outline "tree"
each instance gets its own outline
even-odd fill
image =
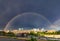
[[[38,36],[37,33],[36,34],[33,30],[32,32],[31,30],[30,35],[34,36]]]
[[[32,37],[31,38],[31,39],[27,41],[37,41],[37,39]]]
[[[13,37],[15,37],[15,34],[12,32],[8,32],[6,36]]]
[[[5,36],[6,34],[6,32],[2,31],[0,31],[0,36]]]
[[[60,34],[60,30],[55,32],[58,34]]]

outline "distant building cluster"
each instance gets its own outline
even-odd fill
[[[19,30],[13,30],[10,32],[16,33],[14,34],[21,33],[30,33],[32,31],[36,32],[34,33],[41,32],[48,32],[53,33],[51,32],[56,32],[56,30],[45,30],[44,28],[40,29],[38,28],[34,28],[29,30],[25,30],[22,28],[17,29]],[[6,30],[6,32],[9,32],[9,30]]]

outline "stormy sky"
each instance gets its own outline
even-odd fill
[[[53,24],[56,25],[60,23],[60,0],[0,0],[0,29],[3,29],[12,18],[19,14],[21,14],[27,12],[32,12],[40,14],[47,18],[52,24],[51,27]],[[58,25],[59,26],[60,28],[60,25]],[[55,26],[54,28],[56,28]]]

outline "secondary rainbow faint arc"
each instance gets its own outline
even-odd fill
[[[29,14],[29,12],[21,14],[19,14],[11,19],[7,24],[4,29],[4,31],[7,30],[7,29],[12,21],[16,19],[17,17],[27,14]],[[37,13],[32,13],[35,15],[38,15],[44,19],[50,24],[52,23],[47,19],[47,18],[42,15]],[[30,14],[33,14],[31,13],[31,11]]]

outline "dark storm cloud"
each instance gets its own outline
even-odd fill
[[[0,0],[0,27],[5,27],[6,24],[15,16],[22,13],[27,12],[35,12],[40,14],[44,16],[49,20],[52,22],[56,20],[58,18],[59,20],[60,14],[60,0]]]

